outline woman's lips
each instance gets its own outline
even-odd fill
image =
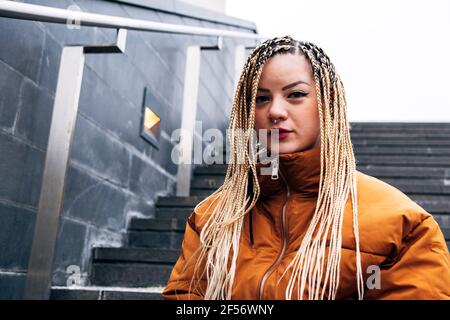
[[[279,139],[283,139],[287,137],[292,131],[291,131],[284,129],[273,128],[275,129],[273,130],[277,130],[278,129],[279,133],[278,135]],[[269,133],[269,135],[271,131],[270,129]]]
[[[283,139],[287,137],[290,132],[288,131],[280,131],[279,135],[279,139]]]

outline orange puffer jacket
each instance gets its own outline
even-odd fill
[[[443,234],[433,216],[396,188],[376,178],[357,171],[357,197],[361,261],[365,286],[364,299],[450,299],[450,258]],[[261,193],[256,205],[245,217],[241,236],[234,283],[232,290],[232,299],[285,299],[285,292],[292,268],[286,274],[277,286],[277,282],[288,264],[297,252],[315,209],[320,181],[320,147],[278,156],[281,179],[272,179],[270,175],[263,175],[258,171]],[[206,289],[206,280],[202,279],[200,293],[189,292],[189,286],[193,273],[195,256],[187,266],[185,265],[199,245],[199,233],[207,218],[206,208],[216,199],[212,195],[188,218],[180,255],[173,269],[162,295],[164,299],[203,299],[202,290]],[[336,299],[357,299],[356,256],[353,226],[351,195],[345,205],[342,233],[342,244],[339,285]],[[298,299],[296,286],[292,293],[292,299]],[[303,299],[307,299],[309,291],[305,288]],[[374,275],[379,277],[378,285],[373,280]]]

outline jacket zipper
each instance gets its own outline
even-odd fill
[[[287,189],[287,196],[286,200],[283,205],[281,212],[281,231],[283,243],[280,253],[275,261],[264,274],[259,287],[259,291],[258,300],[262,300],[262,297],[265,283],[267,279],[270,274],[281,261],[282,258],[286,249],[287,243],[287,237],[285,228],[286,224],[285,218],[286,219],[285,209],[291,194],[289,185],[280,169],[279,171],[281,176],[286,185]],[[274,176],[274,172],[272,172],[272,179]],[[278,174],[278,165],[276,173]],[[277,174],[275,180],[279,177]]]

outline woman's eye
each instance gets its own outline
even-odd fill
[[[308,95],[307,93],[299,92],[293,92],[289,94],[288,98],[300,98],[304,97]],[[264,103],[270,100],[270,97],[266,96],[257,96],[255,99],[256,104],[259,104]]]
[[[299,92],[293,92],[288,96],[294,98],[298,98],[307,96],[307,93]]]
[[[255,102],[258,103],[264,102],[267,97],[265,96],[258,96],[260,97],[256,97]]]

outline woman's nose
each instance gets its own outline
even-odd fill
[[[277,100],[279,101],[274,100],[269,110],[269,115],[270,119],[276,119],[285,120],[287,117],[287,112],[286,108],[281,101]]]

